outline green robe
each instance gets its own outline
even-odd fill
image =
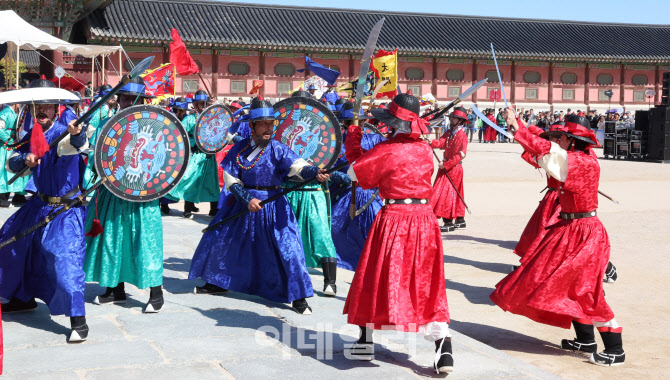
[[[330,205],[329,205],[323,189],[327,189],[319,183],[314,183],[303,187],[306,189],[321,189],[316,191],[295,191],[286,195],[300,227],[300,233],[305,254],[305,259],[307,267],[317,268],[321,266],[321,258],[328,257],[336,257],[336,250],[332,240],[331,227],[329,216]],[[287,188],[295,186],[297,184],[290,182],[282,184],[282,187]]]
[[[161,285],[163,281],[163,233],[159,199],[148,202],[131,202],[117,197],[103,186],[97,192],[90,200],[87,212],[85,231],[89,232],[94,219],[99,219],[104,231],[96,237],[86,237],[86,254],[84,266],[87,282],[97,282],[104,287],[114,287],[120,282],[127,282],[136,286],[140,289]],[[104,119],[99,125],[104,125],[108,119]]]
[[[88,160],[84,175],[83,188],[87,189],[92,185],[93,185],[98,178],[94,173],[94,157],[93,153],[100,130],[105,124],[110,117],[110,112],[109,105],[105,104],[94,112],[89,122],[89,128],[95,128],[95,132],[89,138],[89,146],[91,150],[88,154]],[[112,116],[116,111],[112,110]]]
[[[206,202],[217,202],[219,198],[220,192],[217,161],[215,155],[209,155],[205,154],[198,149],[195,143],[195,138],[194,134],[197,117],[194,113],[185,117],[181,122],[188,134],[192,153],[189,160],[185,173],[178,183],[165,198],[175,201],[183,200],[195,203]]]
[[[19,178],[9,186],[8,182],[15,174],[8,172],[6,165],[8,160],[12,155],[13,150],[7,150],[4,146],[0,146],[0,193],[11,193],[11,192],[24,194],[25,187],[30,178],[30,174]],[[4,121],[4,126],[0,122],[0,139],[2,143],[7,145],[14,144],[13,135],[15,131],[15,125],[18,116],[11,107],[5,107],[0,113],[0,120]]]

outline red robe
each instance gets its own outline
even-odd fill
[[[600,322],[610,321],[614,316],[605,299],[602,280],[610,253],[610,245],[607,233],[598,216],[573,220],[561,220],[550,228],[543,239],[534,250],[526,253],[520,267],[501,280],[489,298],[504,310],[523,315],[538,322],[564,328],[570,328],[572,319],[583,319]],[[591,149],[586,152],[568,151],[568,173],[565,183],[559,182],[558,195],[562,211],[568,213],[579,213],[596,211],[598,203],[598,189],[600,169],[597,156]],[[514,138],[533,156],[540,157],[550,152],[551,143],[528,132],[527,128],[521,127]]]
[[[382,208],[371,227],[344,306],[344,314],[348,314],[348,322],[360,326],[373,324],[375,329],[394,329],[403,331],[416,332],[419,326],[431,322],[450,322],[445,285],[442,237],[430,204],[407,205],[403,204],[391,204]],[[431,180],[434,168],[432,153],[428,143],[411,139],[404,135],[398,135],[388,140],[380,143],[357,159],[352,166],[360,186],[365,189],[379,187],[381,196],[385,199],[402,199],[409,198],[430,199],[432,194]],[[356,140],[352,134],[357,133],[360,142],[360,130],[349,129],[346,149],[348,158],[350,152],[361,151],[350,147],[350,140]]]
[[[483,125],[488,127],[487,128],[484,133],[484,141],[496,141],[498,132],[493,128],[485,124]],[[488,115],[487,118],[494,124],[496,124],[496,120],[494,115]]]
[[[453,135],[448,131],[438,140],[431,141],[431,148],[444,149],[444,166],[457,189],[460,194],[464,197],[463,179],[463,170],[461,162],[467,152],[468,139],[462,128],[458,128]],[[458,196],[454,188],[445,174],[444,170],[439,169],[437,177],[434,186],[434,193],[431,201],[435,215],[448,219],[454,219],[458,217],[464,217],[465,213],[465,207],[463,202]]]

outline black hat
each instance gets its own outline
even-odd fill
[[[420,111],[420,103],[419,99],[406,93],[396,95],[388,109],[372,109],[371,112],[374,118],[393,128],[407,133],[411,133],[411,122],[395,116],[397,107],[403,109],[408,112],[418,115]]]
[[[348,100],[343,98],[339,98],[335,103],[335,110],[334,112],[339,114],[341,111],[344,104],[348,103]]]
[[[300,90],[293,92],[291,95],[291,97],[301,97],[312,98],[312,95],[307,91],[301,90]]]
[[[139,96],[147,98],[153,98],[154,96],[149,95],[145,94],[145,90],[146,86],[144,80],[138,76],[138,77],[131,79],[131,81],[122,87],[117,93],[119,95],[124,95]]]
[[[39,79],[34,80],[25,88],[56,88],[57,86],[52,82],[46,79],[44,75]]]
[[[111,89],[112,91],[112,86],[109,84],[104,84],[98,88],[96,96],[103,96],[107,94]]]
[[[252,98],[249,109],[249,122],[253,122],[267,120],[282,120],[283,118],[279,116],[274,116],[277,114],[271,102],[268,101],[259,96],[260,97]]]
[[[210,99],[208,93],[203,90],[198,90],[197,92],[196,90],[193,100],[193,102],[197,102],[201,101],[206,102]]]
[[[459,107],[455,107],[449,117],[455,117],[461,119],[467,124],[471,124],[467,116],[467,112],[465,108],[460,106]]]
[[[569,137],[584,141],[592,145],[599,145],[596,141],[595,133],[592,131],[590,122],[586,117],[573,114],[571,114],[565,117],[565,134]]]
[[[565,123],[562,121],[558,121],[554,123],[553,123],[549,129],[548,131],[544,132],[539,135],[541,137],[547,139],[551,137],[560,137],[563,133],[564,128],[565,130]]]
[[[179,97],[175,99],[168,105],[173,109],[173,111],[176,109],[184,110],[188,110],[188,103],[189,103],[187,99],[183,97]]]
[[[326,100],[322,100],[322,103],[329,109],[334,113],[336,112],[336,109],[334,104]]]
[[[338,120],[342,121],[346,121],[353,120],[354,112],[353,114],[354,107],[354,103],[348,101],[343,104],[339,113]],[[367,116],[363,114],[362,110],[360,110],[358,120],[372,119],[372,116]]]

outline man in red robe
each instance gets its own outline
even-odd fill
[[[489,126],[487,126],[484,135],[484,139],[485,143],[489,142],[491,143],[495,143],[497,138],[497,131],[493,128]],[[494,111],[493,109],[489,109],[487,110],[486,111],[486,117],[494,124],[496,124],[496,120],[494,115]]]
[[[458,194],[464,197],[462,159],[466,157],[468,139],[463,129],[463,124],[470,124],[465,108],[457,106],[449,116],[449,128],[439,139],[431,142],[431,147],[435,149],[444,149],[443,161],[439,165],[439,171],[434,186],[434,191],[432,199],[433,211],[438,218],[443,218],[444,224],[440,232],[451,232],[456,228],[465,229],[466,223],[464,219],[465,211],[465,206]]]
[[[605,299],[602,280],[610,253],[610,243],[606,230],[597,216],[600,169],[597,156],[590,147],[597,145],[594,132],[590,128],[590,122],[583,116],[567,115],[564,130],[546,133],[558,137],[558,143],[551,142],[534,135],[515,117],[514,109],[508,109],[506,119],[511,132],[515,135],[515,139],[536,161],[547,173],[558,181],[558,195],[561,208],[560,221],[551,228],[532,252],[527,252],[520,266],[498,283],[490,298],[504,310],[525,316],[538,322],[569,329],[571,322],[575,329],[576,338],[572,340],[565,339],[560,343],[563,349],[591,353],[590,362],[604,366],[615,366],[625,363],[625,354],[622,345],[622,331]],[[595,324],[606,348],[598,354],[593,328]]]
[[[360,144],[362,133],[358,126],[350,126],[345,144],[347,159],[352,163],[347,174],[364,189],[378,188],[386,204],[377,215],[370,229],[344,308],[344,313],[348,315],[348,322],[360,326],[361,337],[346,353],[351,358],[362,360],[373,360],[372,329],[395,329],[400,331],[417,332],[436,344],[435,368],[438,373],[453,371],[453,363],[450,334],[448,329],[449,315],[444,278],[442,238],[430,201],[432,194],[431,180],[434,168],[433,158],[430,146],[419,138],[427,132],[426,122],[419,118],[419,100],[408,94],[400,94],[394,98],[388,110],[372,110],[373,116],[392,128],[392,137],[364,153]]]

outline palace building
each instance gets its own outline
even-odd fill
[[[370,29],[379,18],[386,17],[377,48],[399,51],[398,74],[401,91],[412,90],[415,95],[433,94],[440,103],[453,99],[479,79],[488,78],[489,82],[470,99],[481,107],[490,107],[489,90],[500,88],[489,44],[494,43],[505,91],[509,100],[520,108],[540,110],[597,109],[624,107],[628,110],[645,109],[660,102],[662,73],[670,70],[670,25],[644,25],[501,18],[286,6],[210,1],[142,0],[40,0],[28,2],[39,9],[17,11],[22,17],[59,37],[81,44],[122,45],[132,62],[136,62],[150,55],[155,56],[154,67],[169,61],[170,23],[178,29],[192,56],[202,70],[202,80],[198,75],[177,77],[177,92],[184,93],[207,87],[218,97],[247,97],[254,79],[264,79],[263,95],[267,97],[285,96],[311,73],[295,71],[304,67],[304,55],[341,72],[339,82],[352,81],[358,74],[362,52]],[[91,66],[102,68],[102,62],[51,53],[51,59],[83,82],[91,79]],[[122,73],[133,66],[125,57],[115,54],[105,59],[104,80],[113,84],[118,79],[119,64],[123,62]],[[48,7],[62,7],[68,12],[52,13],[46,24],[35,12],[49,13]],[[654,97],[646,97],[647,90],[654,90]],[[19,1],[5,1],[1,7],[10,5]],[[611,99],[605,94],[609,89],[614,93]],[[103,80],[98,72],[95,85]]]

